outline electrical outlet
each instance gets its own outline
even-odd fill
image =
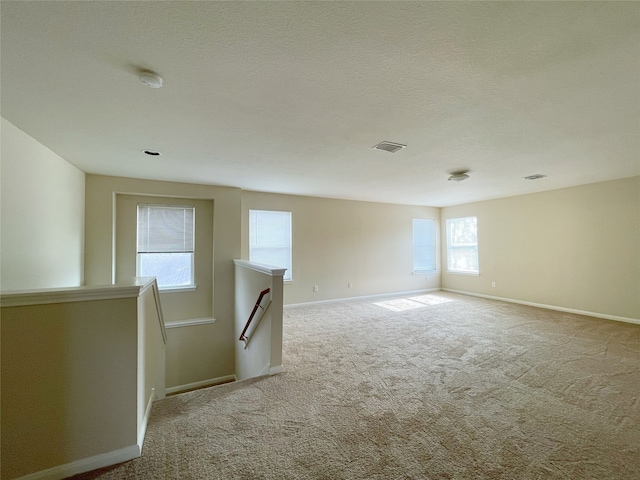
[[[313,291],[315,292],[319,292],[319,287],[318,285],[314,285],[313,287]]]
[[[496,286],[496,282],[494,281],[493,280],[491,284],[492,288],[495,288]]]
[[[349,289],[352,288],[352,283],[350,282],[348,282],[348,287]]]

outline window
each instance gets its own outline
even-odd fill
[[[151,205],[138,205],[137,224],[137,276],[156,276],[159,288],[181,288],[194,286],[194,231],[195,207]]]
[[[436,270],[435,255],[435,221],[431,219],[413,219],[413,269],[414,273],[419,273],[432,272]]]
[[[255,210],[249,210],[249,261],[281,267],[287,269],[284,275],[284,280],[292,280],[291,227],[291,212]]]
[[[447,229],[447,253],[448,271],[460,273],[479,274],[478,261],[477,222],[477,217],[466,217],[464,218],[447,219],[446,223]]]

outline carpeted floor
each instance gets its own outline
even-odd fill
[[[199,390],[163,399],[154,403],[142,458],[73,478],[128,479],[640,479],[640,326],[441,292],[416,297],[358,300],[285,308],[284,341],[285,374]]]

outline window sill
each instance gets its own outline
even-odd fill
[[[176,328],[213,324],[217,321],[213,318],[197,318],[199,319],[179,320],[171,321],[165,323],[165,328],[169,329]]]
[[[436,274],[437,271],[435,270],[432,270],[428,271],[414,271],[413,270],[412,275],[432,275]]]
[[[447,270],[447,272],[445,273],[452,274],[462,275],[471,276],[479,276],[479,272],[473,272],[459,271],[455,271]]]
[[[192,292],[196,291],[197,287],[196,285],[189,285],[191,286],[177,287],[159,287],[160,294],[161,293],[175,293]]]

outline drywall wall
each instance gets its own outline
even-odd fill
[[[217,322],[192,325],[171,324],[171,328],[167,328],[166,363],[166,387],[171,392],[186,390],[192,387],[207,385],[217,383],[226,377],[234,374],[234,367],[220,372],[220,362],[224,361],[226,366],[227,358],[221,359],[219,352],[212,347],[212,341],[218,336],[221,329]],[[231,342],[230,344],[232,355],[234,346]],[[229,342],[233,341],[232,337]]]
[[[283,293],[283,279],[284,269],[273,269],[241,260],[236,260],[235,296],[236,314],[235,318],[236,332],[236,376],[239,381],[271,373],[282,373]],[[261,292],[267,291],[266,295],[261,297]],[[243,334],[245,340],[239,340]]]
[[[640,319],[640,177],[598,183],[534,194],[442,208],[442,246],[446,245],[445,221],[449,218],[476,216],[478,222],[479,276],[453,274],[446,271],[446,248],[442,252],[443,264],[442,287],[446,288],[595,313],[634,319]]]
[[[110,452],[116,457],[137,448],[137,353],[138,349],[137,298],[117,299],[9,307],[3,307],[1,312],[2,384],[2,478],[14,478],[55,467],[72,464]]]
[[[440,217],[438,208],[399,205],[251,192],[243,191],[242,196],[242,258],[249,260],[248,229],[249,209],[292,211],[292,281],[284,284],[284,304],[291,304],[368,295],[436,288],[440,287],[439,264],[436,273],[429,275],[413,275],[412,218],[433,218],[438,226]],[[314,284],[320,288],[318,292],[313,291]],[[438,258],[439,247],[437,243],[435,252]]]
[[[83,265],[84,208],[85,174],[6,120],[1,118],[1,211],[0,290],[10,290],[78,286],[82,284]]]
[[[233,259],[240,257],[241,230],[240,226],[241,210],[241,189],[94,175],[88,174],[86,179],[85,280],[88,285],[110,284],[116,275],[116,200],[119,195],[137,195],[171,197],[176,199],[202,199],[213,205],[213,241],[211,246],[213,253],[213,306],[208,305],[208,317],[212,309],[216,323],[204,326],[183,327],[167,330],[168,342],[167,346],[166,387],[170,388],[233,375],[235,362],[234,343],[234,270]],[[179,314],[168,309],[165,320],[170,321]],[[191,366],[195,364],[203,367],[195,371]]]

